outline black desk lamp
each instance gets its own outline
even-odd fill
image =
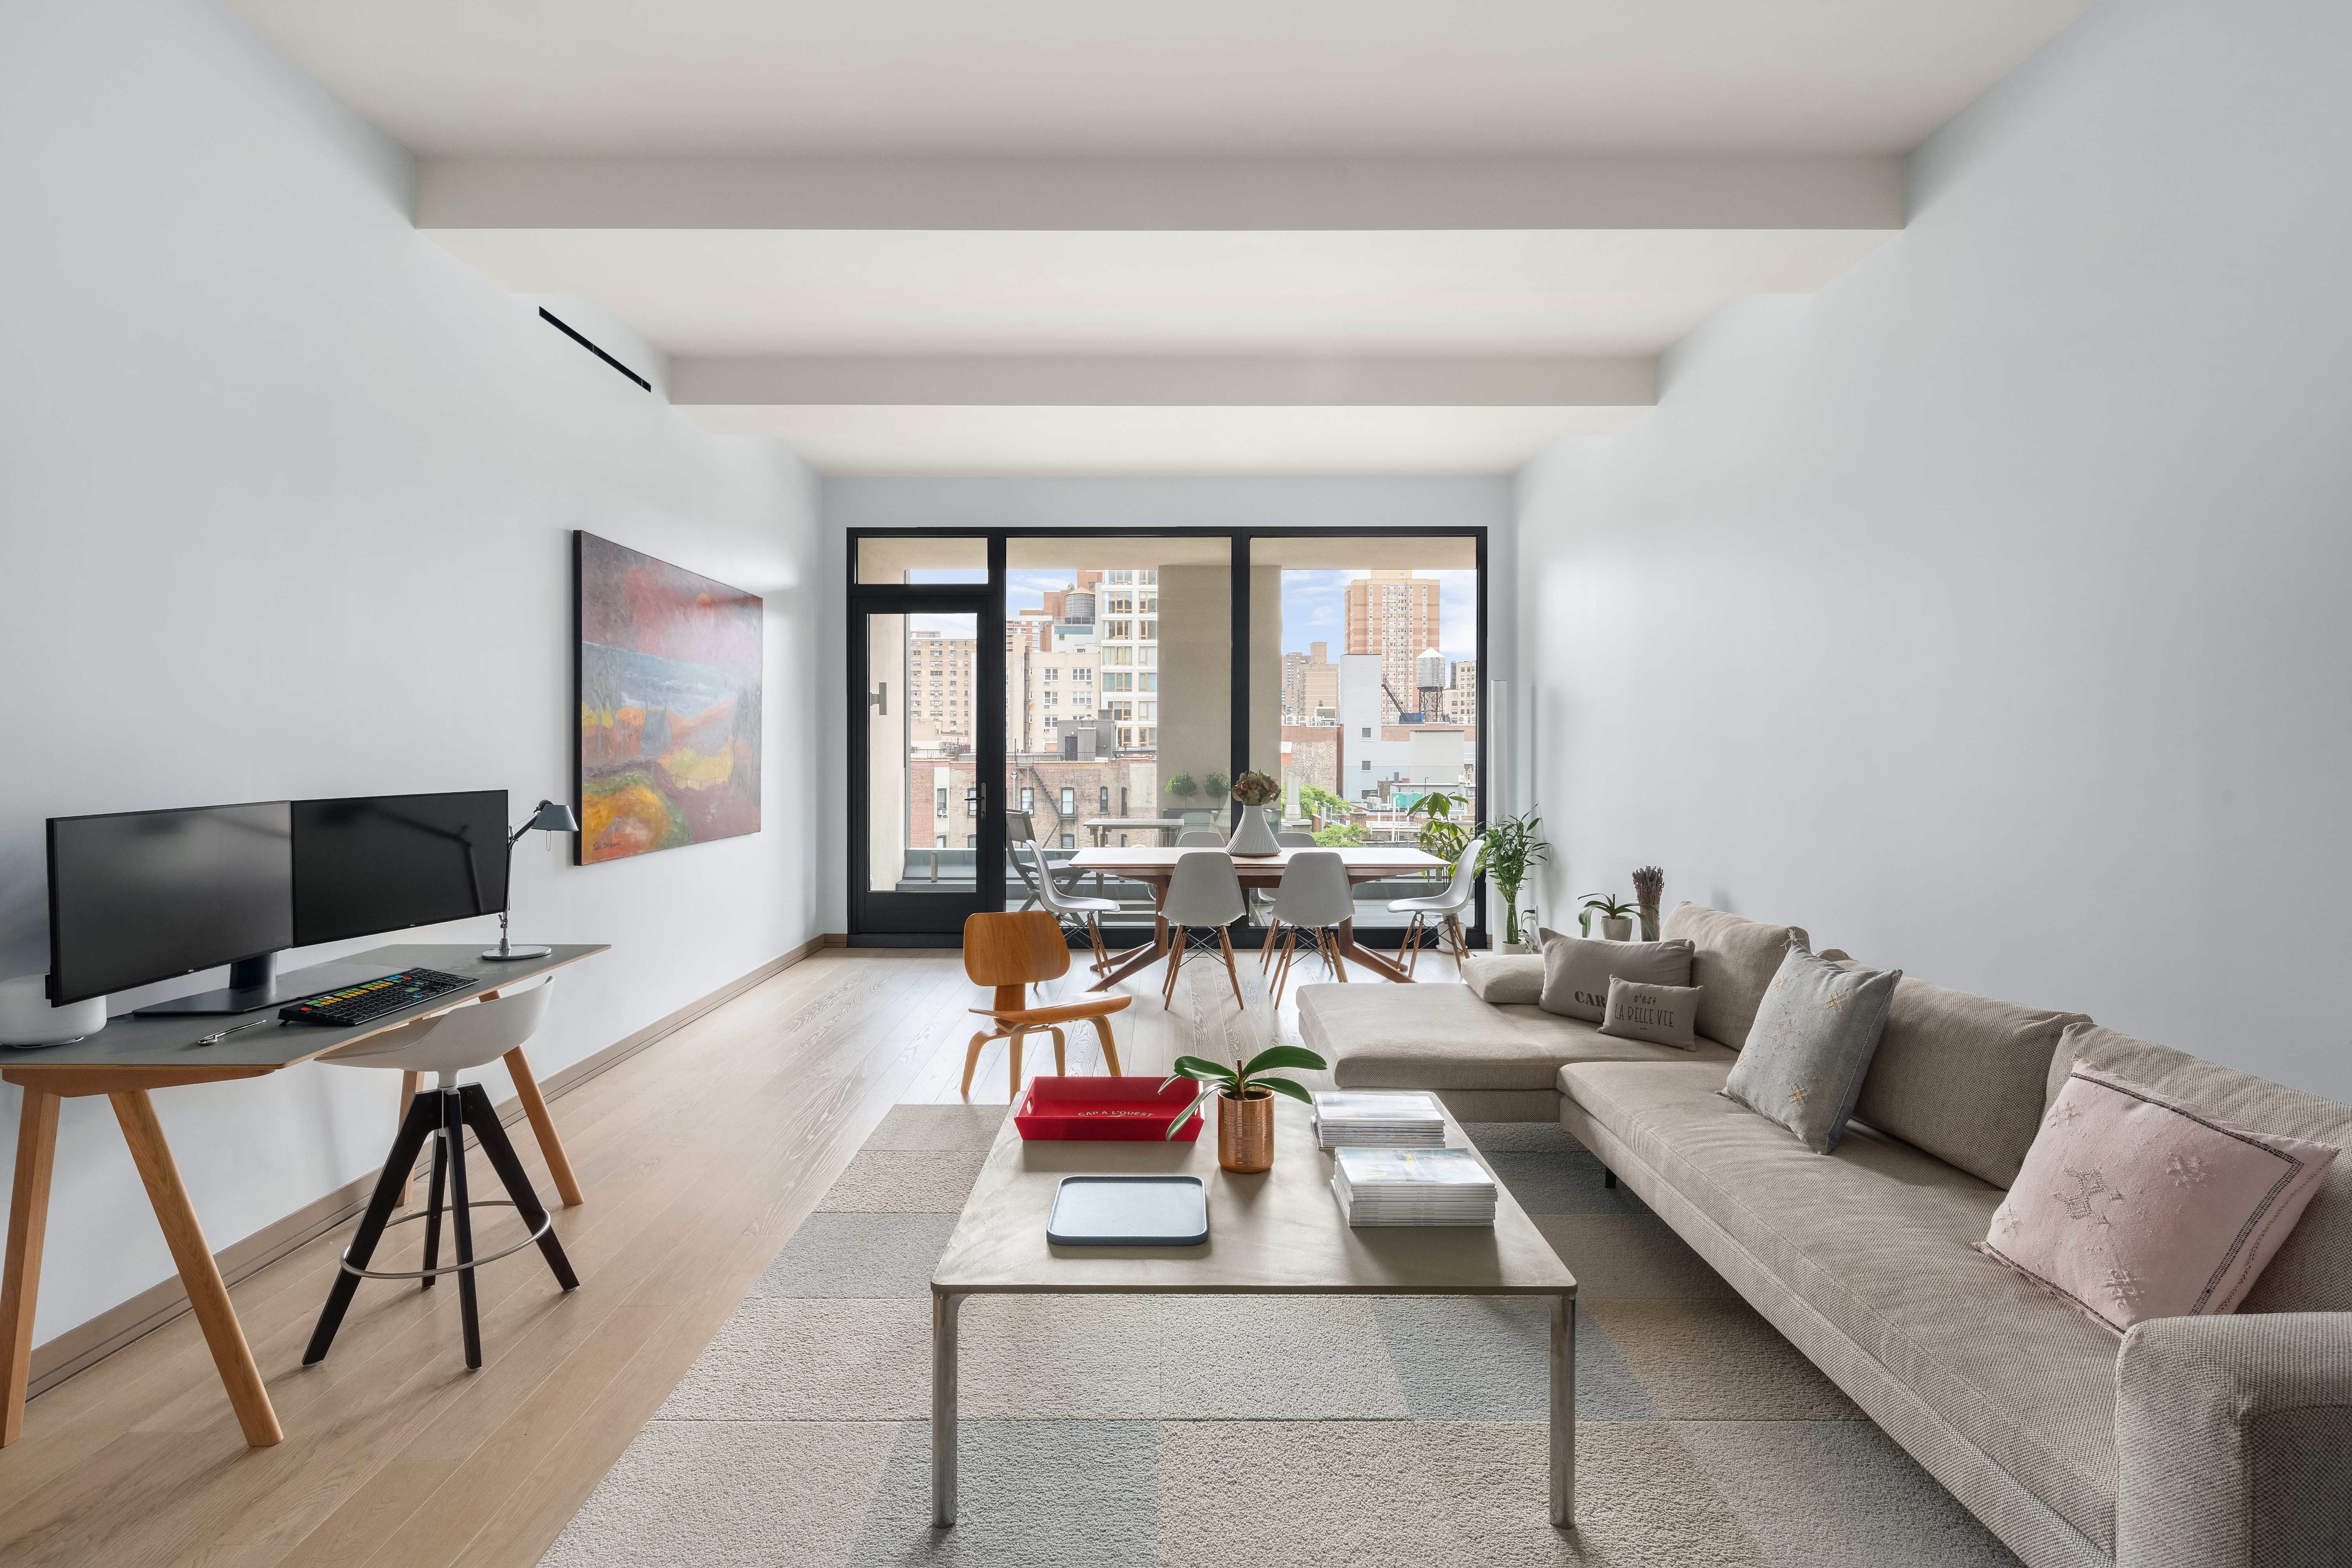
[[[579,824],[570,806],[541,799],[533,816],[510,832],[508,841],[509,855],[507,906],[500,910],[500,942],[497,947],[484,951],[480,956],[488,961],[518,961],[549,956],[552,950],[547,945],[510,946],[508,935],[509,909],[511,902],[511,848],[527,831],[579,832]]]

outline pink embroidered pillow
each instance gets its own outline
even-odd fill
[[[2077,1059],[1979,1249],[2119,1336],[2135,1322],[2152,1318],[2233,1312],[2293,1227],[2339,1151],[2328,1145],[2235,1127],[2185,1103]]]

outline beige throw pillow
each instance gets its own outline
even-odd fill
[[[1679,987],[1689,984],[1693,943],[1680,940],[1650,943],[1619,942],[1559,936],[1546,943],[1544,951],[1544,982],[1538,1005],[1556,1015],[1600,1022],[1606,1017],[1611,976],[1621,976],[1634,983]]]
[[[1685,1050],[1696,1050],[1695,1022],[1700,989],[1632,983],[1617,975],[1609,981],[1606,1013],[1600,1030],[1602,1034],[1675,1047]]]

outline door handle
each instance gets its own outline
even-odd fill
[[[869,706],[875,707],[878,715],[887,716],[887,682],[877,682],[877,691],[866,693],[866,700]]]

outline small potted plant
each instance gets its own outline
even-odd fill
[[[1293,1079],[1263,1075],[1281,1068],[1321,1069],[1328,1065],[1319,1055],[1297,1046],[1277,1045],[1233,1068],[1198,1057],[1185,1056],[1176,1058],[1172,1074],[1160,1086],[1163,1089],[1185,1078],[1202,1085],[1193,1100],[1171,1122],[1164,1136],[1171,1139],[1212,1096],[1217,1100],[1219,1163],[1224,1170],[1253,1174],[1269,1169],[1275,1157],[1273,1095],[1279,1093],[1312,1105],[1310,1092]]]
[[[1272,775],[1260,772],[1247,772],[1235,778],[1230,794],[1241,806],[1241,813],[1228,844],[1228,852],[1237,857],[1269,857],[1280,854],[1280,847],[1265,817],[1265,807],[1280,797],[1281,786]]]
[[[1181,772],[1170,778],[1163,786],[1165,793],[1175,797],[1183,806],[1182,819],[1187,826],[1205,826],[1209,813],[1193,809],[1191,803],[1202,794],[1199,784],[1189,772]]]
[[[1590,938],[1591,922],[1596,914],[1600,916],[1603,939],[1615,942],[1630,942],[1633,934],[1633,918],[1637,906],[1617,900],[1612,895],[1586,895],[1579,922],[1583,934]]]
[[[1524,952],[1517,899],[1531,869],[1548,858],[1549,844],[1539,837],[1540,817],[1532,812],[1497,821],[1488,830],[1481,864],[1484,871],[1492,878],[1504,904],[1506,920],[1503,952]]]

